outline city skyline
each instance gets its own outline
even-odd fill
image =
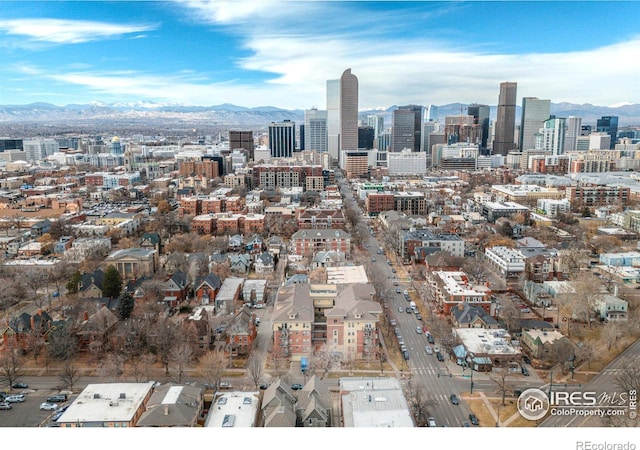
[[[326,80],[336,79],[348,67],[359,77],[359,110],[385,108],[395,104],[497,103],[500,83],[508,81],[518,82],[518,105],[522,97],[548,98],[552,101],[611,106],[640,102],[637,78],[640,62],[628,56],[640,52],[640,29],[635,20],[640,12],[639,2],[491,2],[265,1],[213,2],[175,1],[61,2],[3,2],[4,19],[0,23],[0,56],[5,63],[0,78],[0,104],[24,104],[46,102],[59,105],[96,102],[181,104],[203,106],[230,103],[251,107],[271,105],[287,109],[326,108]]]

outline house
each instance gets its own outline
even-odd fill
[[[54,246],[53,253],[58,254],[63,254],[68,250],[71,248],[74,238],[73,236],[61,236]]]
[[[288,384],[281,379],[278,379],[265,390],[261,406],[262,415],[264,419],[264,427],[296,427],[297,416],[295,409],[296,397]]]
[[[319,379],[316,375],[312,375],[297,395],[297,401],[295,405],[296,415],[297,419],[296,426],[301,427],[328,427],[331,423],[331,399],[327,384]]]
[[[312,268],[336,267],[344,264],[346,260],[344,252],[328,251],[319,251],[314,255],[312,263]]]
[[[497,320],[490,316],[483,308],[472,306],[467,303],[460,303],[456,306],[451,308],[450,312],[451,314],[452,325],[456,328],[499,328],[500,326]]]
[[[275,264],[273,255],[269,252],[264,252],[255,256],[254,265],[254,271],[260,274],[269,272],[273,272]]]
[[[175,307],[180,303],[186,300],[188,291],[190,285],[186,273],[178,271],[168,277],[165,282],[163,291],[164,295],[164,301],[166,306],[171,308]]]
[[[251,351],[254,342],[257,336],[257,328],[255,322],[255,315],[250,308],[245,307],[240,309],[232,319],[226,330],[228,336],[227,343],[229,344],[231,354],[235,356],[242,355],[248,355]]]
[[[84,313],[83,320],[79,325],[78,330],[76,334],[79,340],[78,345],[81,351],[99,352],[105,346],[111,332],[118,321],[117,316],[104,305],[96,313],[89,315],[88,311]]]
[[[244,282],[244,278],[237,278],[229,277],[224,280],[215,298],[215,309],[216,313],[227,314],[233,314],[235,310],[236,305],[239,301],[241,289]]]
[[[229,254],[228,256],[231,268],[232,271],[238,273],[248,273],[251,265],[250,255],[246,253],[241,254]]]
[[[244,237],[240,234],[236,234],[229,237],[227,247],[228,247],[228,251],[235,252],[240,251],[242,248],[244,244]]]
[[[256,427],[259,417],[259,392],[233,391],[231,392],[217,393],[215,398],[211,405],[204,427],[241,428]]]
[[[263,240],[261,236],[257,234],[255,234],[249,238],[245,244],[245,250],[251,254],[255,254],[259,253],[263,251]]]
[[[628,318],[628,302],[616,296],[610,295],[604,295],[596,301],[595,308],[601,321],[626,321]]]
[[[189,316],[183,321],[182,325],[194,331],[196,343],[200,352],[206,351],[210,349],[214,339],[213,331],[210,320],[210,311],[213,312],[213,308],[210,306],[199,306],[193,310],[190,316]]]
[[[560,332],[554,329],[523,329],[522,331],[521,342],[529,351],[532,357],[539,359],[544,359],[552,352],[552,348],[560,342],[563,341],[567,342],[572,345],[570,340],[569,340]]]
[[[103,298],[102,292],[104,273],[101,269],[97,269],[93,272],[86,272],[81,275],[78,287],[78,297],[83,298]]]
[[[48,335],[55,327],[51,317],[46,311],[38,310],[37,313],[32,315],[25,312],[0,324],[0,337],[2,337],[2,343],[0,349],[25,349],[29,348],[34,337],[41,338],[43,343],[47,340]]]
[[[210,273],[205,276],[200,276],[196,278],[195,285],[195,296],[198,300],[198,303],[202,305],[207,305],[212,304],[222,284],[219,276],[214,273]]]
[[[44,219],[44,220],[36,222],[36,223],[32,225],[30,229],[31,231],[31,236],[34,237],[41,237],[43,234],[48,233],[51,227],[51,221],[48,219]]]
[[[327,251],[331,250],[343,252],[348,257],[350,257],[351,239],[351,235],[340,229],[309,229],[305,230],[300,230],[294,233],[291,238],[291,252],[296,255],[311,257],[315,252],[324,250]]]
[[[267,286],[267,281],[258,279],[247,279],[244,283],[242,291],[242,296],[244,303],[249,303],[253,306],[263,306],[266,302],[267,298],[267,294],[266,290]]]
[[[151,396],[145,406],[145,410],[140,417],[135,427],[196,427],[204,411],[204,404],[203,389],[195,386],[186,386],[166,384],[154,388]]]
[[[281,252],[284,247],[284,243],[281,237],[276,235],[273,235],[267,239],[266,243],[267,247],[267,250],[276,256],[277,255],[279,256]]]
[[[374,428],[380,427],[385,428],[393,428],[397,427],[406,428],[415,426],[411,411],[399,380],[391,377],[341,377],[339,381],[339,396],[341,419],[344,427],[349,428],[355,427]]]
[[[139,246],[142,248],[152,248],[156,250],[160,253],[162,253],[162,243],[160,235],[157,233],[152,232],[148,232],[143,234],[140,240]]]
[[[153,279],[146,276],[143,276],[126,282],[125,288],[125,292],[130,295],[136,299],[142,298],[145,294],[144,283]]]

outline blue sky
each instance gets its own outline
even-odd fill
[[[519,99],[529,95],[554,101],[613,106],[640,101],[640,2],[516,1],[483,2],[387,1],[182,1],[90,1],[0,2],[0,104],[25,104],[41,101],[59,105],[94,102],[147,102],[206,106],[227,103],[251,107],[268,105],[291,109],[324,108],[326,80],[338,78],[347,67],[359,78],[360,109],[385,108],[394,104],[497,103],[500,82],[517,81]]]

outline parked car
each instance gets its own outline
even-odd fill
[[[405,350],[404,352],[403,350],[403,357],[405,360],[409,360],[410,358],[409,352]]]
[[[21,382],[17,382],[19,383],[14,383],[12,386],[13,389],[24,389],[28,388],[28,384]]]
[[[422,328],[419,326],[417,326],[416,329],[416,333],[418,334],[422,334]]]
[[[57,409],[57,405],[54,403],[45,402],[40,404],[40,410],[49,411],[54,411]]]
[[[411,314],[413,313],[413,311],[410,307],[406,307],[405,310],[406,313]]]
[[[435,342],[435,340],[433,336],[429,333],[427,333],[427,339],[430,344],[434,344]]]
[[[419,314],[417,311],[415,315],[417,320],[422,320],[422,317],[420,313]]]
[[[525,376],[529,376],[530,374],[528,370],[525,366],[522,366],[521,369],[522,374]]]
[[[49,396],[46,401],[46,402],[51,403],[61,403],[66,401],[68,399],[67,398],[66,394],[56,394],[58,395]]]
[[[224,389],[231,389],[232,387],[231,383],[222,381],[224,382],[222,382],[219,383],[219,388]]]
[[[528,364],[531,365],[531,360],[527,355],[523,355],[523,361]]]
[[[436,356],[438,360],[438,361],[442,362],[444,361],[444,357],[443,356],[440,352],[436,352]]]
[[[303,387],[303,385],[299,383],[295,383],[291,385],[291,389],[294,390],[301,390]]]
[[[470,426],[469,422],[465,421],[463,421],[462,426],[465,427],[470,427]]]
[[[472,425],[473,424],[475,426],[479,425],[479,421],[476,415],[474,414],[469,414],[469,419]]]
[[[450,396],[450,400],[453,405],[457,405],[459,404],[459,400],[456,394],[451,394]]]
[[[259,385],[259,389],[264,390],[266,390],[269,386],[269,384],[265,382],[264,382]]]
[[[433,417],[429,417],[428,420],[428,426],[431,427],[437,427],[437,424],[434,418]]]
[[[12,409],[12,405],[10,403],[6,402],[0,402],[0,410],[8,410]]]
[[[431,346],[427,345],[426,347],[425,345],[425,351],[428,355],[432,355],[433,354],[433,350],[432,350]]]
[[[5,398],[5,402],[12,403],[24,402],[25,400],[25,395],[23,394],[14,394],[16,395],[11,395]]]

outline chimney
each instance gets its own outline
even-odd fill
[[[164,404],[164,414],[165,416],[169,415],[169,406],[168,404]]]
[[[87,311],[86,310],[83,314],[83,320],[86,321],[89,319],[89,315]]]
[[[35,317],[32,315],[30,318],[30,324],[31,330],[34,330],[35,328]]]
[[[40,307],[37,311],[37,314],[40,316],[42,316],[42,310]]]
[[[461,301],[458,305],[458,308],[461,312],[464,308],[464,305]]]

